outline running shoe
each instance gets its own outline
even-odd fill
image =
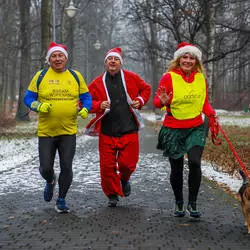
[[[176,202],[175,207],[174,216],[177,217],[184,217],[186,212],[183,202],[184,201],[179,201],[181,202]]]
[[[57,182],[57,178],[55,174],[54,175],[53,181],[52,183],[46,182],[46,184],[44,190],[44,199],[46,202],[50,202],[52,200],[55,187]]]
[[[66,213],[70,212],[69,208],[67,206],[64,198],[57,198],[56,202],[55,209],[58,213]]]
[[[131,186],[129,181],[127,181],[121,180],[122,190],[125,197],[129,196],[131,192]]]
[[[108,207],[116,207],[117,204],[119,200],[118,196],[115,194],[114,195],[110,195],[109,198]]]
[[[191,217],[198,218],[202,215],[201,214],[198,210],[196,204],[196,202],[191,202],[193,203],[189,203],[187,207],[187,212],[190,216]]]

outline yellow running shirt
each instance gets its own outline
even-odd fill
[[[27,90],[38,93],[38,101],[42,103],[45,102],[51,104],[51,110],[47,113],[38,112],[38,136],[48,136],[52,137],[62,135],[71,135],[77,133],[77,118],[79,94],[82,94],[88,92],[88,88],[82,76],[79,72],[75,71],[79,79],[80,83],[79,86],[73,75],[67,70],[63,72],[58,73],[50,67],[46,73],[38,87],[37,84],[37,80],[41,72],[42,71],[37,72],[33,78]]]

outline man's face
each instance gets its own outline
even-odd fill
[[[110,74],[115,74],[120,71],[122,65],[120,59],[118,57],[114,56],[110,56],[106,59],[105,63],[106,69]]]
[[[56,51],[52,53],[49,59],[50,65],[54,71],[55,70],[57,72],[63,72],[65,70],[67,59],[64,53],[63,53],[59,51]]]

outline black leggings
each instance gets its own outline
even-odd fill
[[[58,150],[60,163],[60,173],[58,182],[59,184],[59,198],[65,198],[68,190],[72,182],[73,175],[72,168],[72,164],[75,153],[76,143],[76,135],[61,135],[63,136],[49,137],[39,137],[39,155],[40,165],[39,169],[40,173],[44,179],[48,182],[52,182],[54,174],[54,162],[57,149]]]
[[[196,146],[192,148],[187,152],[188,160],[189,171],[188,180],[188,187],[189,189],[188,202],[196,202],[200,186],[201,180],[201,159],[202,153],[204,148],[200,146]],[[171,167],[170,182],[175,196],[176,201],[183,201],[183,173],[184,157],[183,157],[176,159],[169,157],[169,159]]]

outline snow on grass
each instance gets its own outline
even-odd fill
[[[44,182],[40,175],[38,170],[39,166],[38,151],[38,140],[35,135],[33,138],[7,139],[0,140],[0,195],[14,192],[20,188],[27,190],[31,192],[37,189],[41,190],[43,188]],[[84,155],[78,155],[77,152],[74,162],[74,168],[76,171],[74,177],[74,181],[84,183],[87,185],[99,186],[100,182],[99,169],[99,162],[98,147],[94,150],[91,150]],[[216,171],[210,163],[202,161],[202,169],[203,175],[210,179],[226,185],[234,192],[237,192],[243,180],[236,176],[231,176],[226,173]],[[250,126],[250,117],[242,112],[229,112],[221,110],[217,111],[221,124],[227,124],[239,126]],[[156,157],[151,158],[149,153],[147,154],[141,154],[139,164],[143,164],[147,165],[149,163],[143,161],[150,161],[152,169],[158,169],[161,164],[160,160]],[[35,131],[34,123],[27,123],[16,126],[15,130]],[[91,144],[90,140],[94,138],[84,135],[79,135],[77,138],[77,145],[83,145],[87,142]],[[144,118],[153,122],[160,118],[158,116],[153,113],[142,113]],[[58,157],[56,157],[55,165],[58,167]],[[33,179],[32,183],[28,181],[31,177]],[[160,117],[161,121],[164,118]]]
[[[202,164],[202,171],[203,175],[207,177],[209,179],[220,183],[224,183],[227,186],[234,192],[238,192],[239,189],[242,183],[242,179],[238,176],[233,176],[233,177],[226,173],[216,171],[210,163],[208,162],[203,161]],[[220,110],[216,110],[216,112],[219,118],[219,123],[222,125],[231,125],[243,127],[250,127],[250,113],[246,113],[239,111],[240,112],[232,111]],[[161,120],[163,121],[165,115],[162,111],[161,115],[153,113],[142,113],[143,118],[152,122],[153,122]]]
[[[230,125],[244,127],[250,127],[250,113],[238,112],[234,111],[216,110],[217,115],[219,119],[219,123],[222,125]],[[153,122],[157,120],[161,120],[163,121],[165,113],[162,112],[161,115],[153,113],[142,113],[143,118],[145,119]]]

